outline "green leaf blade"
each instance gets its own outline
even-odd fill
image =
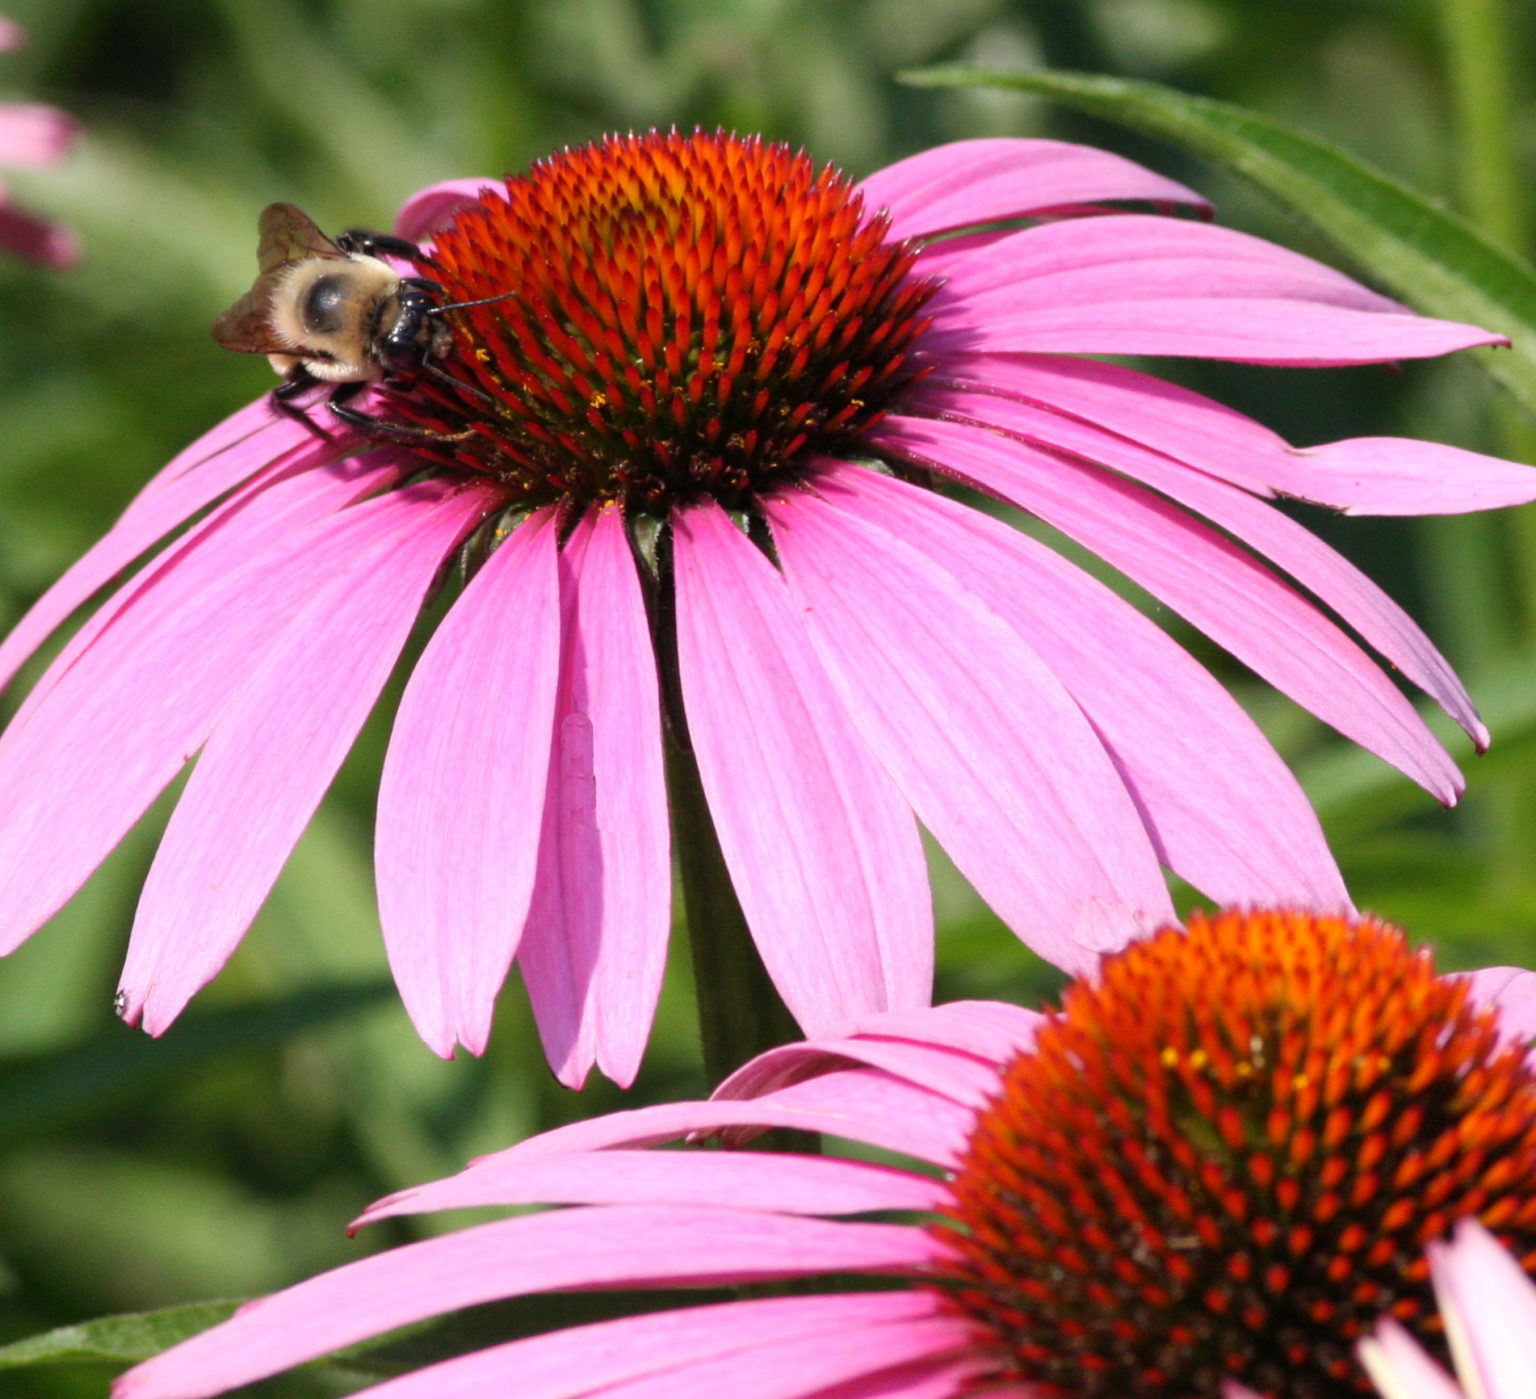
[[[95,1362],[122,1366],[139,1362],[228,1318],[241,1303],[231,1299],[176,1306],[158,1311],[107,1316],[49,1331],[0,1347],[0,1370],[48,1364]]]
[[[927,87],[983,86],[1035,94],[1178,144],[1248,179],[1311,225],[1388,290],[1424,314],[1486,327],[1509,337],[1511,349],[1476,353],[1477,361],[1508,388],[1526,408],[1536,413],[1536,270],[1484,238],[1465,220],[1343,149],[1272,119],[1230,104],[1139,81],[1058,71],[1000,71],[961,66],[919,70],[902,75],[905,82]]]

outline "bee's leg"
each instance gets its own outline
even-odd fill
[[[368,256],[385,256],[394,257],[430,266],[438,265],[417,244],[394,236],[374,233],[359,229],[342,231],[335,239],[336,246],[346,253]]]
[[[283,382],[271,391],[270,397],[276,411],[300,423],[309,431],[328,443],[335,439],[310,416],[308,408],[293,401],[310,389],[318,386],[320,382],[311,375],[301,362],[292,368]]]
[[[391,442],[405,445],[461,442],[472,435],[472,430],[451,433],[405,424],[390,423],[374,418],[351,406],[350,400],[356,397],[367,385],[363,383],[347,383],[338,386],[329,401],[330,411],[360,434],[372,440]]]

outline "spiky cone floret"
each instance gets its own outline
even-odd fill
[[[376,428],[322,440],[262,402],[241,411],[175,460],[0,646],[3,679],[79,604],[169,533],[176,537],[88,618],[0,736],[0,951],[16,947],[61,906],[189,759],[199,756],[145,883],[120,987],[123,1013],[158,1034],[227,960],[274,881],[454,558],[470,573],[405,684],[380,785],[375,852],[383,936],[409,1014],[437,1052],[485,1046],[495,995],[516,958],[553,1067],[574,1085],[594,1066],[627,1083],[644,1049],[672,917],[663,731],[691,746],[726,863],[766,968],[808,1034],[928,1000],[933,937],[919,820],[1014,931],[1069,971],[1171,915],[1164,866],[1218,900],[1348,909],[1348,896],[1301,788],[1239,704],[1169,636],[1088,573],[973,503],[975,490],[1025,509],[1101,555],[1298,701],[1451,802],[1461,778],[1408,700],[1345,630],[1257,557],[1267,557],[1484,742],[1468,695],[1420,629],[1373,584],[1268,502],[1282,494],[1357,512],[1456,511],[1532,498],[1536,472],[1445,446],[1371,438],[1297,451],[1252,421],[1157,379],[1080,356],[1161,352],[1293,364],[1399,360],[1499,339],[1481,330],[1418,317],[1313,260],[1173,212],[1202,206],[1190,191],[1110,154],[1044,140],[963,141],[898,163],[856,184],[774,144],[711,132],[623,137],[548,158],[523,176],[426,190],[402,211],[400,234],[427,237],[445,296],[501,299],[450,313],[456,348],[405,387],[373,395]]]

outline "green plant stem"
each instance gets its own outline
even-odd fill
[[[679,858],[699,1013],[705,1071],[712,1089],[755,1055],[800,1037],[798,1029],[771,982],[753,942],[722,855],[693,755],[668,741],[668,779],[675,849]]]

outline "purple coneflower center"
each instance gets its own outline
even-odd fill
[[[1296,913],[1230,914],[1165,931],[1106,962],[1099,984],[1075,984],[1029,1050],[1007,1067],[998,1096],[981,1115],[954,1184],[951,1239],[959,1257],[948,1292],[1000,1354],[1004,1378],[1036,1385],[1043,1396],[1220,1399],[1224,1379],[1236,1379],[1267,1399],[1314,1399],[1372,1390],[1354,1357],[1354,1343],[1387,1313],[1444,1353],[1423,1247],[1464,1217],[1478,1217],[1536,1273],[1536,1079],[1521,1052],[1500,1045],[1493,1011],[1471,1009],[1465,984],[1444,978],[1390,926]]]
[[[506,296],[492,304],[454,313],[456,352],[442,367],[466,387],[459,391],[430,379],[390,402],[390,416],[428,429],[470,434],[428,452],[505,484],[514,503],[615,500],[652,515],[707,494],[731,508],[783,477],[805,454],[846,449],[915,374],[908,357],[932,283],[911,277],[915,246],[884,243],[888,220],[867,214],[847,177],[781,145],[722,134],[652,132],[558,153],[464,211],[436,238],[432,276],[452,301]]]

